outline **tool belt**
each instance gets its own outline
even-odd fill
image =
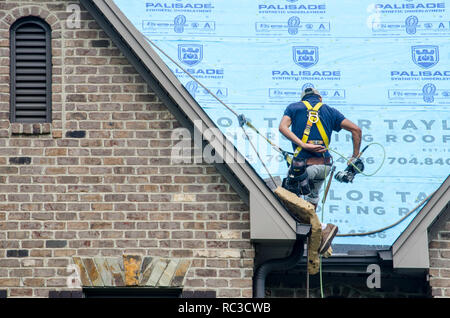
[[[319,157],[309,157],[311,158],[307,158],[306,161],[307,166],[312,165],[331,165],[331,157],[325,157],[327,158]]]

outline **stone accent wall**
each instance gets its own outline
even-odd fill
[[[438,230],[437,233],[430,238],[429,247],[430,264],[429,275],[429,282],[431,289],[431,293],[433,297],[443,297],[450,298],[450,213],[449,206],[447,206],[447,211],[443,212],[443,227]]]
[[[66,24],[66,6],[78,1],[42,1],[9,0],[0,2],[0,288],[8,297],[47,297],[51,294],[79,294],[79,290],[69,289],[67,284],[74,258],[121,258],[125,254],[179,261],[189,260],[190,266],[184,278],[184,291],[214,293],[218,297],[251,297],[254,249],[250,241],[248,208],[213,166],[205,164],[171,164],[171,133],[179,124],[86,11],[82,8],[80,29],[69,29]],[[9,27],[16,19],[27,15],[41,16],[52,26],[53,64],[53,123],[34,129],[26,125],[9,125]]]
[[[191,261],[188,259],[167,259],[147,256],[142,258],[140,255],[123,255],[123,258],[104,257],[84,258],[74,257],[74,261],[76,265],[76,270],[79,276],[82,286],[89,287],[122,287],[126,286],[155,287],[182,288],[184,285],[185,276],[190,266]]]

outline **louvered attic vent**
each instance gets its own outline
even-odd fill
[[[34,123],[51,122],[51,39],[50,28],[46,22],[36,17],[26,17],[15,22],[11,28],[11,97],[11,122]]]

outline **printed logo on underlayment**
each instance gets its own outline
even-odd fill
[[[183,15],[179,15],[174,18],[174,31],[177,33],[183,33],[185,28],[186,22],[186,17]]]
[[[288,33],[291,35],[295,35],[298,33],[300,22],[300,18],[296,16],[293,16],[289,18],[287,23],[288,25]]]
[[[313,84],[311,83],[306,83],[302,86],[301,91],[303,91],[307,88],[315,88]]]
[[[317,64],[319,58],[318,53],[318,47],[312,46],[294,46],[293,49],[293,59],[295,63],[296,64],[304,68],[308,68],[316,64]]]
[[[429,68],[437,64],[439,60],[439,51],[438,46],[428,45],[420,45],[418,46],[412,46],[412,59],[415,64],[423,68]]]
[[[196,96],[196,95],[198,88],[199,85],[194,81],[190,81],[185,84],[185,87],[194,99]]]
[[[422,89],[423,100],[428,103],[432,103],[434,102],[434,98],[436,91],[436,87],[434,84],[428,83],[429,84],[425,84]]]
[[[203,45],[191,44],[179,44],[178,47],[178,59],[183,63],[189,66],[193,66],[201,62],[203,58]]]
[[[285,0],[292,3],[294,2],[297,2],[299,0]]]
[[[407,34],[415,34],[417,30],[418,22],[418,18],[415,16],[410,16],[406,18],[405,22],[405,26]]]
[[[197,101],[202,100],[212,100],[214,99],[213,95],[221,99],[226,99],[228,96],[228,88],[226,87],[208,87],[207,89],[198,84],[197,82],[192,80],[193,81],[188,81],[184,86],[191,96],[197,100]]]

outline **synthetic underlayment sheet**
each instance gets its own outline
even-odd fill
[[[286,105],[298,101],[301,90],[308,85],[316,87],[323,96],[324,102],[338,109],[349,119],[364,129],[362,147],[373,141],[384,145],[387,155],[385,164],[374,177],[357,176],[353,184],[341,184],[334,180],[324,209],[324,221],[338,224],[341,233],[370,231],[395,222],[429,194],[436,190],[450,172],[450,1],[428,1],[406,0],[401,1],[335,0],[312,1],[290,0],[200,0],[115,0],[115,2],[133,24],[238,113],[243,113],[258,128],[284,149],[291,150],[291,144],[278,133],[277,127]],[[264,179],[267,174],[248,144],[242,141],[236,117],[212,98],[176,66],[158,52],[169,67],[217,125],[235,144]],[[385,232],[370,236],[337,238],[334,242],[342,244],[391,245],[416,214],[412,214],[405,222]],[[269,147],[265,141],[249,131],[272,174],[285,177],[288,168],[281,157]],[[331,147],[347,156],[352,152],[350,134],[345,131],[332,134]],[[381,149],[372,145],[364,155],[367,174],[373,172],[381,162]],[[334,154],[338,172],[345,168],[344,161]]]

